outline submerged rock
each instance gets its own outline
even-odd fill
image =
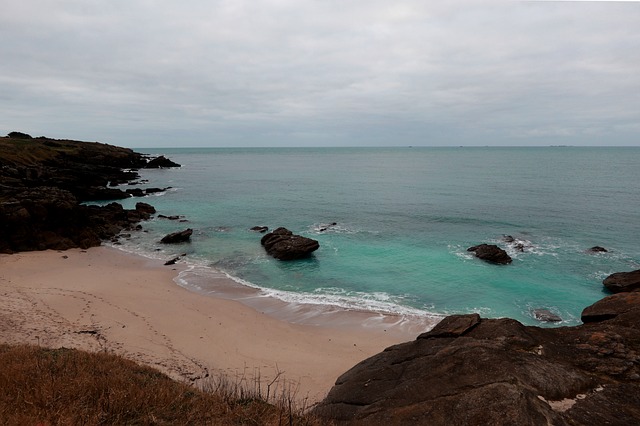
[[[483,244],[478,245],[470,247],[466,250],[475,253],[475,256],[482,260],[492,263],[501,264],[508,264],[512,262],[512,258],[502,249],[495,245]]]
[[[337,226],[337,222],[333,222],[325,225],[320,225],[320,226],[316,228],[317,232],[322,232],[326,231],[331,228],[335,226]]]
[[[255,232],[264,233],[270,229],[266,226],[255,226],[251,228],[250,229],[250,230]]]
[[[546,322],[558,322],[562,321],[562,318],[556,314],[552,313],[549,309],[533,309],[532,312],[534,318],[539,321]]]
[[[313,252],[319,248],[319,242],[309,238],[294,234],[286,228],[281,227],[262,237],[261,242],[268,254],[279,260],[293,260],[308,257]]]
[[[508,245],[507,246],[518,252],[525,252],[533,248],[533,244],[528,240],[514,237],[511,235],[503,235],[502,240],[504,242]]]
[[[171,189],[171,187],[161,188],[156,188],[152,187],[150,188],[146,188],[144,192],[146,193],[144,194],[149,194],[163,192],[169,189]]]

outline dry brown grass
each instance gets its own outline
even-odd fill
[[[156,370],[113,355],[101,353],[95,354],[69,349],[48,349],[24,345],[14,346],[0,345],[0,424],[17,425],[93,425],[101,424],[134,425],[160,424],[185,425],[315,425],[320,422],[301,414],[305,407],[296,407],[291,389],[277,386],[276,382],[261,384],[258,376],[248,383],[243,379],[216,378],[210,381],[203,391],[173,380]]]

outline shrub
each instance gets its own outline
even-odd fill
[[[24,139],[32,139],[32,136],[28,134],[20,132],[14,131],[12,132],[11,132],[7,135],[11,138]]]

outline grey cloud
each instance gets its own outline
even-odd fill
[[[166,1],[0,1],[4,12],[0,20],[0,128],[63,137],[87,138],[134,146],[172,145],[176,135],[188,135],[193,145],[389,145],[450,144],[460,145],[511,144],[638,144],[639,90],[640,7],[637,3],[529,2],[467,2],[457,3],[410,1],[195,1],[184,3]]]

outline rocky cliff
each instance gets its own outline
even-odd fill
[[[20,132],[12,132],[10,137],[0,138],[0,252],[7,253],[19,251],[51,249],[84,248],[99,245],[101,240],[109,238],[149,216],[145,209],[125,210],[118,204],[113,203],[104,207],[81,205],[82,201],[125,199],[131,195],[112,186],[139,178],[136,169],[145,168],[150,161],[146,157],[129,149],[105,144],[44,138],[33,138]]]

